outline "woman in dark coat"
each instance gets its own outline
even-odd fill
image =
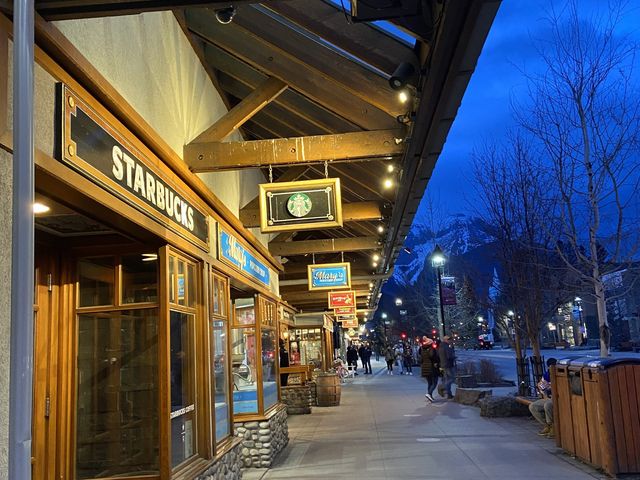
[[[420,348],[421,368],[421,375],[427,379],[427,392],[425,396],[428,402],[432,403],[434,400],[432,395],[437,386],[439,373],[439,357],[433,341],[424,335],[421,350]]]

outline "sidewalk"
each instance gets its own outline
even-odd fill
[[[343,386],[341,406],[337,407],[314,407],[311,415],[289,416],[290,442],[271,469],[253,469],[245,471],[243,478],[247,480],[308,479],[399,479],[403,480],[432,479],[550,479],[559,480],[607,478],[594,470],[569,457],[556,448],[554,441],[536,435],[538,428],[534,421],[522,418],[486,419],[479,416],[479,410],[439,399],[436,404],[427,405],[424,398],[425,384],[414,367],[414,376],[386,375],[382,362],[374,362],[373,375],[359,375],[354,382]]]

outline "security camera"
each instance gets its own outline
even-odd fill
[[[417,73],[414,65],[408,62],[401,62],[397,67],[389,79],[389,83],[390,87],[394,90],[399,90],[403,88],[412,81],[416,74]]]
[[[216,10],[215,15],[218,22],[222,24],[227,24],[231,23],[236,13],[236,9],[232,6],[233,7],[228,7]]]

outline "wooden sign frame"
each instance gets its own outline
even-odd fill
[[[356,294],[354,290],[348,290],[346,291],[328,292],[328,302],[329,308],[346,307],[356,307]]]
[[[309,291],[333,290],[337,288],[351,288],[351,271],[349,262],[341,262],[337,263],[315,264],[308,265],[308,287]],[[320,270],[332,270],[337,271],[344,270],[345,281],[340,283],[335,283],[324,286],[314,286],[314,272]]]
[[[343,227],[341,191],[339,178],[325,178],[321,179],[259,184],[260,226],[261,232],[266,233],[289,231],[310,230]],[[322,193],[323,189],[329,199],[327,204],[335,206],[333,210],[329,208],[326,214],[315,217],[306,218],[303,216],[282,220],[275,219],[271,213],[273,204],[272,200],[274,196],[285,195],[292,195],[305,192]]]

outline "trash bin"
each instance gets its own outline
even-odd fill
[[[571,408],[571,392],[569,380],[569,364],[572,360],[568,358],[566,359],[560,359],[555,366],[550,369],[553,401],[554,417],[554,428],[556,444],[567,451],[575,454],[575,446],[572,421]]]
[[[586,403],[587,395],[584,390],[583,379],[583,369],[588,362],[596,360],[593,358],[581,358],[570,360],[567,366],[567,373],[569,389],[569,396],[571,423],[573,441],[572,442],[572,448],[565,448],[564,444],[561,446],[582,460],[591,462],[590,441],[588,427],[588,419]]]
[[[582,387],[585,404],[587,431],[586,436],[589,445],[588,454],[579,458],[597,467],[601,467],[609,475],[640,473],[640,358],[604,358],[586,362],[582,368]]]

